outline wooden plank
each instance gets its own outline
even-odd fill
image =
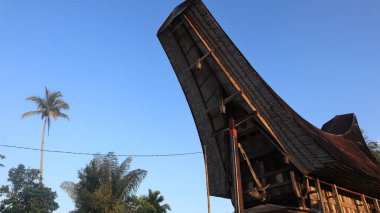
[[[366,199],[364,195],[365,194],[361,194],[361,199],[363,204],[364,210],[366,213],[370,213],[370,211],[368,205],[366,201]]]
[[[323,202],[323,198],[322,191],[320,185],[319,179],[316,179],[315,182],[316,190],[318,195],[319,201],[318,203],[319,207],[319,208],[321,212],[322,213],[326,212],[325,210],[325,206]]]
[[[376,213],[380,213],[380,209],[379,204],[377,199],[375,199],[377,198],[373,199],[374,206],[376,211]]]
[[[339,198],[339,194],[337,188],[335,184],[333,184],[332,187],[333,197],[336,203],[336,208],[338,213],[343,213],[341,202]]]

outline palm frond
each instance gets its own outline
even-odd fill
[[[34,111],[30,111],[23,114],[22,114],[21,118],[23,119],[30,116],[34,115],[38,115],[43,114],[43,111],[41,110],[38,110]]]
[[[57,117],[61,117],[65,119],[70,121],[70,119],[68,115],[64,113],[60,112],[59,112]]]
[[[130,166],[132,161],[132,157],[130,157],[126,158],[120,165],[120,169],[121,167],[124,172],[128,172],[130,170]],[[124,175],[123,173],[122,175]]]
[[[76,184],[70,181],[64,181],[60,186],[60,188],[67,192],[69,196],[72,200],[75,200],[77,197],[78,193],[76,191]]]
[[[137,169],[128,173],[123,179],[124,186],[123,187],[124,191],[123,194],[123,198],[125,199],[130,196],[134,194],[137,190],[139,186],[142,181],[146,176],[147,175],[147,171],[141,169]]]
[[[46,103],[45,99],[42,98],[38,96],[29,96],[31,97],[27,97],[26,100],[29,100],[35,103],[36,103],[37,107],[37,109],[42,109],[46,108]]]
[[[171,208],[169,204],[165,204],[160,207],[164,208],[162,209],[169,210],[170,212]]]
[[[56,99],[53,104],[53,108],[58,109],[62,109],[69,110],[70,108],[70,107],[66,102],[61,99]]]
[[[59,92],[50,92],[48,97],[46,97],[46,99],[47,105],[52,107],[54,106],[54,102],[62,97],[62,96],[61,92],[57,91]]]

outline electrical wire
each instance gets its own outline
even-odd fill
[[[194,155],[203,153],[201,152],[188,152],[186,153],[181,153],[161,154],[114,154],[114,156],[123,157],[172,157],[179,156]],[[51,150],[43,149],[42,151],[46,152],[55,153],[67,154],[78,155],[90,155],[94,156],[99,155],[106,155],[104,154],[97,153],[79,152],[67,151],[55,150]],[[27,147],[10,145],[2,144],[0,144],[0,146],[10,148],[22,149],[27,150],[40,151],[40,149]]]

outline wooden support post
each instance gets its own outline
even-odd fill
[[[207,158],[207,154],[206,145],[202,146],[204,147],[204,161],[205,165],[206,177],[206,184],[207,192],[208,208],[208,213],[211,213],[210,204],[210,196],[209,187],[208,172]]]
[[[294,171],[292,170],[291,169],[290,174],[291,180],[293,189],[297,197],[299,198],[301,197],[301,193],[299,187],[298,187]]]
[[[301,191],[299,187],[298,186],[295,174],[293,170],[292,169],[289,173],[291,178],[292,187],[298,199],[299,203],[299,205],[301,205],[303,209],[306,209],[306,205],[305,201],[302,196],[301,193]]]
[[[361,194],[361,198],[364,209],[364,210],[366,213],[370,213],[370,211],[368,205],[366,201],[366,199],[364,195],[365,194]]]
[[[308,177],[305,177],[304,175],[304,182],[303,189],[301,191],[302,199],[302,203],[304,206],[306,210],[308,208],[307,205],[306,201],[309,201],[310,203],[310,209],[312,205],[312,204],[309,193],[311,192],[310,188],[309,181]]]
[[[243,199],[242,186],[241,180],[240,163],[238,148],[237,131],[234,121],[235,120],[231,118],[229,121],[229,125],[230,129],[229,130],[230,134],[230,138],[232,150],[232,159],[234,184],[235,191],[234,189],[235,195],[235,212],[238,213],[244,213]]]
[[[332,187],[333,195],[336,205],[336,209],[338,213],[343,213],[341,202],[339,198],[339,196],[337,188],[335,184],[333,184]]]
[[[378,201],[375,197],[373,200],[373,201],[376,212],[376,213],[380,213],[380,209]]]
[[[320,185],[319,179],[316,179],[315,184],[316,189],[319,200],[318,205],[319,203],[319,207],[322,213],[326,212],[325,211],[325,207],[323,202],[323,198],[322,191]]]

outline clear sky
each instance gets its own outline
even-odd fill
[[[119,154],[162,154],[200,151],[201,147],[192,117],[185,98],[168,60],[156,36],[156,31],[175,6],[182,1],[176,0],[96,0],[1,0],[0,8],[0,144],[4,144],[39,148],[43,122],[37,117],[20,120],[21,113],[35,109],[34,105],[25,100],[27,96],[42,95],[45,87],[63,92],[65,101],[71,104],[70,122],[60,120],[52,124],[50,135],[46,140],[45,149],[101,153],[113,151]],[[380,0],[338,0],[334,1],[300,0],[244,1],[204,1],[222,27],[265,80],[298,112],[318,128],[336,114],[355,112],[361,126],[372,139],[380,140],[380,99]],[[149,188],[160,190],[174,212],[189,213],[207,212],[207,205],[203,155],[164,158],[133,158],[132,167],[148,170],[148,175],[137,194],[147,193]],[[46,153],[44,164],[45,184],[58,192],[59,212],[67,212],[74,209],[74,205],[67,195],[58,186],[65,180],[77,182],[77,171],[93,158],[88,156]],[[0,153],[6,155],[7,159],[1,162],[6,166],[0,169],[0,185],[6,184],[7,171],[21,163],[33,168],[39,168],[39,152],[0,147]],[[213,198],[211,204],[213,212],[233,212],[229,200]]]

